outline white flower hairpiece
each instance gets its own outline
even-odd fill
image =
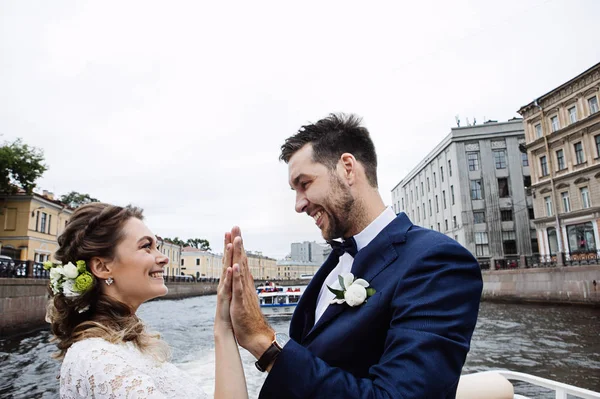
[[[44,270],[49,270],[50,278],[50,286],[54,295],[62,294],[66,297],[71,298],[77,297],[91,289],[95,283],[95,278],[87,269],[85,260],[78,260],[75,265],[70,262],[65,265],[58,264],[48,261],[43,264]],[[87,306],[77,311],[80,313],[84,312],[90,308]]]

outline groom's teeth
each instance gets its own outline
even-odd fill
[[[313,216],[313,219],[316,221],[314,222],[318,222],[319,219],[322,214],[322,212],[319,212]]]

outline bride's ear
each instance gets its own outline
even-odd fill
[[[93,257],[89,263],[89,268],[91,273],[96,277],[105,280],[112,276],[112,270],[111,268],[104,259],[97,257]]]

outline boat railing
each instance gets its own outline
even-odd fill
[[[513,380],[525,382],[537,386],[543,387],[555,391],[555,399],[567,399],[569,396],[584,399],[600,399],[600,393],[551,380],[523,373],[505,370],[494,370],[492,371],[486,371],[482,373],[497,373],[509,380]],[[515,395],[514,398],[526,398],[526,397],[519,395]]]

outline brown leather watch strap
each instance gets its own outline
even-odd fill
[[[282,351],[276,343],[275,340],[255,363],[255,365],[259,371],[263,372],[266,371],[269,365],[274,362],[274,361],[281,352]]]

